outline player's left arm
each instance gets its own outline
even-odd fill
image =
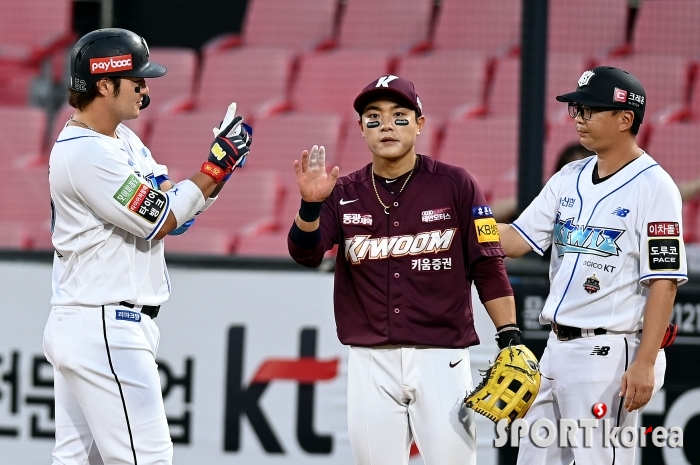
[[[654,367],[658,352],[668,324],[670,320],[678,284],[676,280],[664,279],[655,279],[650,281],[648,298],[645,306],[642,336],[637,356],[623,376],[620,389],[620,396],[626,397],[624,407],[630,412],[646,405],[651,398],[655,382]]]

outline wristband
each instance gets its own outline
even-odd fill
[[[217,165],[213,163],[209,162],[204,162],[201,167],[200,172],[204,173],[213,179],[216,184],[220,183],[226,175],[229,170],[225,170]]]
[[[308,202],[302,199],[301,204],[299,211],[299,215],[302,220],[310,223],[316,221],[320,216],[322,206],[323,202]]]
[[[517,324],[512,323],[510,324],[503,325],[501,326],[496,328],[497,330],[497,334],[501,332],[506,329],[514,329],[520,331],[518,326],[517,325]]]

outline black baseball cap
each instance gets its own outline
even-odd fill
[[[574,102],[586,106],[600,108],[630,110],[634,112],[635,116],[641,124],[643,119],[646,105],[646,93],[641,83],[635,76],[628,72],[618,68],[607,66],[600,66],[584,72],[578,81],[578,86],[575,92],[557,96],[556,99],[561,102]]]
[[[354,101],[354,109],[361,115],[368,104],[376,100],[385,99],[396,101],[415,111],[417,116],[422,116],[422,105],[418,95],[412,82],[394,75],[384,75],[373,81],[364,88]]]

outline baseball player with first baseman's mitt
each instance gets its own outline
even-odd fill
[[[479,344],[473,321],[471,287],[474,282],[480,297],[497,329],[499,346],[520,346],[511,286],[506,276],[496,224],[479,186],[467,171],[415,153],[414,144],[425,122],[421,102],[411,82],[390,74],[373,81],[355,98],[354,107],[359,114],[358,131],[368,144],[372,162],[354,173],[338,178],[338,166],[326,172],[324,148],[315,146],[294,164],[303,204],[289,232],[289,253],[298,263],[312,267],[319,266],[326,251],[338,244],[335,273],[334,304],[338,338],[349,347],[348,386],[348,426],[351,445],[356,464],[406,465],[413,439],[427,465],[476,464],[474,412],[463,404],[464,394],[472,388],[468,347]]]
[[[574,92],[558,96],[557,100],[567,103],[582,145],[597,155],[568,164],[549,180],[539,195],[512,225],[499,225],[503,247],[509,257],[518,257],[532,250],[540,254],[552,246],[550,269],[551,290],[540,316],[541,324],[551,324],[552,331],[540,363],[542,384],[539,394],[525,417],[531,426],[536,419],[599,419],[601,427],[594,430],[591,447],[584,447],[583,429],[578,430],[577,447],[537,447],[526,436],[521,439],[518,464],[568,465],[573,459],[578,464],[634,464],[636,448],[604,443],[604,420],[614,427],[637,427],[638,412],[662,385],[665,368],[665,352],[658,349],[672,343],[673,333],[667,330],[677,287],[687,281],[679,191],[671,178],[654,159],[636,144],[636,135],[644,117],[647,96],[642,84],[630,73],[613,67],[601,66],[583,73]],[[606,408],[592,408],[601,401]]]
[[[247,156],[251,139],[231,107],[201,169],[189,179],[173,185],[167,178],[167,168],[156,163],[137,135],[120,123],[137,117],[151,99],[145,79],[164,76],[166,68],[149,60],[149,50],[143,38],[124,29],[102,29],[87,34],[74,45],[71,55],[71,86],[69,102],[76,110],[54,144],[49,160],[54,254],[52,309],[44,332],[44,351],[54,370],[56,444],[53,454],[53,465],[85,465],[97,448],[104,464],[163,465],[172,464],[172,445],[165,413],[155,355],[159,341],[159,330],[153,320],[170,293],[170,282],[164,260],[163,238],[183,225],[212,204],[225,179]]]

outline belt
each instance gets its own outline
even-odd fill
[[[608,332],[605,328],[584,329],[552,323],[551,323],[552,330],[556,335],[558,340],[565,341],[585,337],[590,337],[594,335],[604,335]]]
[[[141,314],[145,314],[153,319],[155,319],[159,313],[160,305],[156,306],[144,305],[141,309]],[[136,305],[123,301],[122,300],[119,304],[128,308],[134,308]]]

